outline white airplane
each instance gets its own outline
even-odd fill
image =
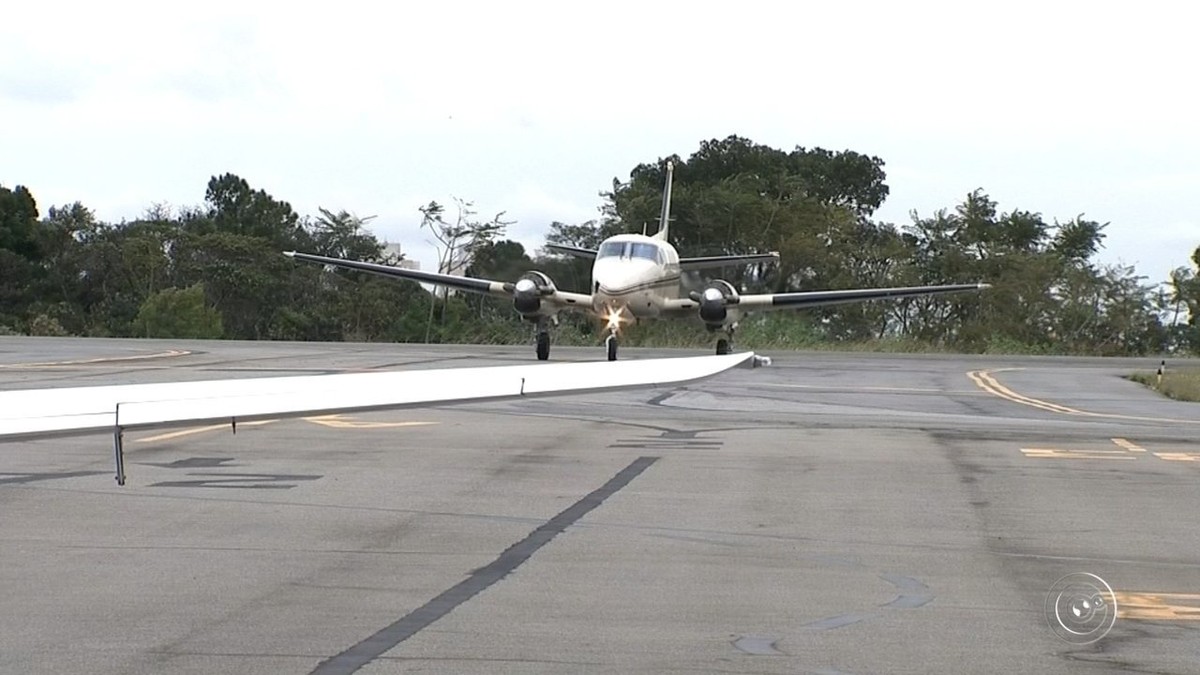
[[[372,411],[671,385],[708,378],[737,366],[755,367],[762,362],[751,352],[734,355],[648,359],[616,364],[589,363],[459,368],[322,375],[59,388],[0,392],[0,442],[101,433],[113,433],[117,484],[125,485],[123,433],[130,430],[183,426],[208,422],[228,423],[235,432],[239,422],[355,411]]]
[[[516,312],[536,326],[536,352],[538,360],[548,360],[550,348],[549,326],[560,311],[581,311],[598,317],[605,322],[607,359],[616,361],[619,335],[623,324],[644,319],[698,317],[711,333],[722,332],[716,344],[717,355],[730,354],[733,334],[741,318],[748,312],[803,308],[860,301],[950,293],[985,289],[989,284],[972,284],[839,290],[741,295],[732,283],[719,279],[710,280],[702,292],[687,291],[682,280],[683,272],[778,260],[778,253],[681,258],[668,240],[673,163],[668,162],[659,228],[655,235],[623,234],[607,238],[597,250],[548,244],[547,249],[593,260],[591,295],[558,290],[551,278],[539,271],[529,271],[513,283],[398,268],[393,266],[321,256],[290,251],[283,254],[304,261],[450,287],[461,290],[511,299]]]

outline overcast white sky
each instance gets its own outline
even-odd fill
[[[416,208],[432,200],[471,199],[485,216],[503,210],[517,222],[508,235],[536,248],[551,221],[579,222],[598,216],[599,194],[639,163],[675,153],[688,157],[704,140],[735,134],[788,151],[796,145],[852,150],[884,158],[892,194],[876,218],[902,225],[914,209],[924,215],[955,205],[980,186],[1006,211],[1021,208],[1065,221],[1079,214],[1110,224],[1102,261],[1130,263],[1155,282],[1188,260],[1200,242],[1199,10],[1189,3],[921,2],[572,2],[268,3],[242,2],[25,2],[5,8],[0,25],[0,186],[28,185],[44,214],[48,206],[80,201],[108,222],[137,218],[152,204],[200,205],[209,177],[231,171],[309,216],[320,206],[375,217],[372,229],[430,267],[434,254]]]

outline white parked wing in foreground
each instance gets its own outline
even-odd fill
[[[121,433],[128,429],[175,426],[212,421],[231,422],[354,411],[377,410],[675,384],[707,378],[739,365],[756,365],[760,360],[751,352],[728,355],[640,360],[615,363],[599,362],[421,370],[67,388],[0,392],[0,441],[112,431],[115,437],[118,483],[124,483]]]

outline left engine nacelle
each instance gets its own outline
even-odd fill
[[[521,276],[519,280],[512,287],[514,310],[526,317],[535,317],[542,315],[542,296],[554,295],[556,288],[552,280],[544,273],[537,271],[530,271]]]

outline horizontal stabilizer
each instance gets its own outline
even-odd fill
[[[771,253],[685,258],[680,258],[680,269],[685,270],[711,269],[764,262],[777,262],[780,256],[776,251]]]
[[[564,245],[554,244],[545,244],[545,248],[552,252],[586,259],[595,259],[597,255],[596,250]]]

